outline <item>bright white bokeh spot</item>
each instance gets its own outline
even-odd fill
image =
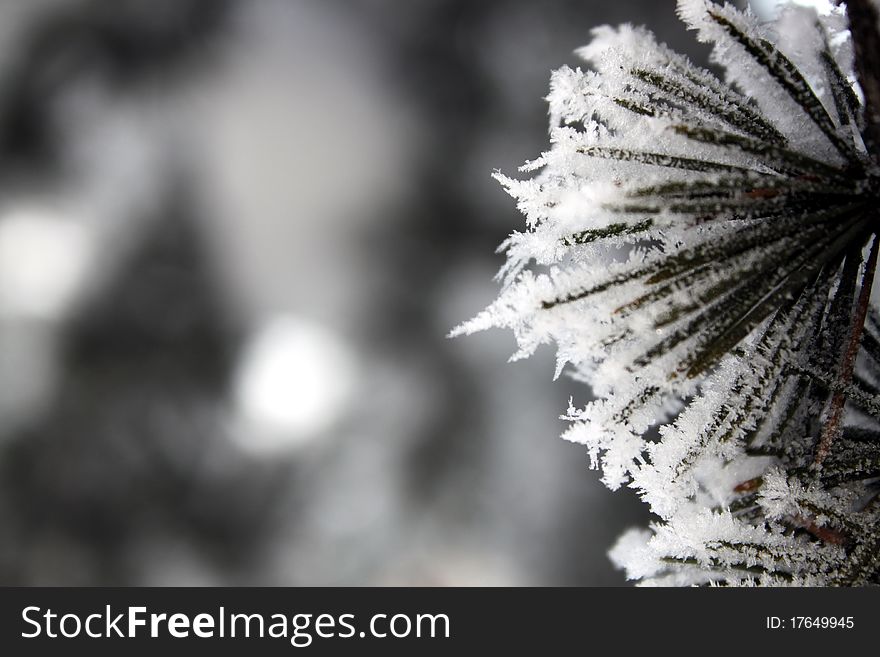
[[[83,287],[93,252],[93,243],[83,225],[68,217],[59,215],[47,209],[18,207],[9,209],[0,216],[0,315],[54,320],[63,315]]]
[[[235,382],[235,401],[241,426],[235,438],[241,449],[258,454],[269,454],[303,445],[325,432],[344,413],[352,395],[355,381],[355,366],[353,354],[339,337],[325,327],[299,318],[283,317],[273,319],[257,331],[243,350]]]
[[[757,15],[763,19],[771,19],[775,17],[782,6],[789,3],[789,0],[754,0],[750,0],[750,5]],[[830,14],[834,7],[833,0],[790,0],[793,4],[802,6],[815,8],[819,14]]]

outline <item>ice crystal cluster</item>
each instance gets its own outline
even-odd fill
[[[564,370],[591,384],[595,401],[568,411],[565,439],[585,445],[609,488],[634,487],[658,519],[649,529],[628,531],[611,550],[611,559],[644,585],[863,585],[880,583],[880,323],[869,298],[877,258],[880,188],[876,146],[870,141],[845,7],[822,14],[792,5],[772,24],[761,24],[752,14],[705,0],[678,0],[678,14],[701,41],[713,44],[712,59],[723,79],[657,42],[650,31],[629,25],[595,28],[592,42],[577,52],[590,68],[563,68],[553,73],[549,97],[551,149],[523,167],[526,180],[497,175],[526,218],[526,230],[513,233],[502,246],[507,255],[500,298],[455,333],[505,326],[516,333],[520,359],[547,342],[558,345],[557,376]]]

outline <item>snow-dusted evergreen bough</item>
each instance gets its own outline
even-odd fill
[[[612,560],[644,584],[866,585],[880,583],[880,319],[869,298],[877,258],[880,197],[876,111],[864,76],[877,73],[854,58],[877,36],[876,4],[862,0],[820,16],[810,9],[790,7],[770,26],[732,7],[703,0],[679,0],[678,13],[701,41],[713,43],[713,61],[726,69],[724,82],[656,41],[649,31],[628,25],[595,29],[593,42],[578,53],[594,70],[562,69],[553,73],[550,92],[551,149],[522,170],[541,172],[525,181],[497,175],[527,218],[527,229],[508,238],[503,292],[488,309],[455,331],[463,334],[496,326],[514,329],[523,358],[544,342],[558,344],[558,367],[590,383],[597,401],[569,410],[565,439],[584,444],[608,487],[633,486],[660,519],[648,530],[630,530],[611,551]],[[847,29],[847,13],[874,20],[863,35]]]

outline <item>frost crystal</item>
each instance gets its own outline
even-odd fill
[[[633,486],[660,519],[649,531],[629,531],[611,551],[612,560],[645,584],[861,585],[880,582],[880,502],[880,324],[869,300],[876,260],[880,173],[864,95],[859,88],[844,8],[821,16],[803,7],[788,6],[775,24],[761,25],[752,15],[705,0],[678,0],[678,14],[700,39],[713,45],[713,62],[726,69],[724,81],[656,41],[650,31],[629,25],[595,28],[592,43],[577,52],[592,70],[562,68],[552,75],[549,97],[551,148],[521,170],[538,174],[523,181],[496,174],[526,218],[526,229],[507,238],[502,294],[487,310],[455,330],[456,335],[499,326],[514,330],[522,358],[546,342],[558,346],[557,375],[565,369],[591,384],[596,400],[567,414],[572,423],[564,438],[585,445],[608,487]],[[659,425],[658,438],[646,433]]]

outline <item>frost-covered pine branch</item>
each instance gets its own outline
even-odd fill
[[[523,181],[496,174],[526,217],[526,229],[508,237],[500,298],[455,333],[502,327],[514,329],[522,358],[546,342],[558,345],[557,377],[564,369],[591,384],[596,401],[569,411],[565,439],[584,444],[608,487],[633,486],[660,519],[648,530],[627,532],[610,556],[631,578],[654,584],[864,585],[880,583],[880,319],[869,300],[878,255],[880,215],[880,71],[875,66],[878,25],[874,0],[853,0],[823,16],[802,7],[787,7],[774,24],[761,24],[750,14],[706,0],[678,0],[678,15],[713,49],[712,60],[726,71],[723,80],[656,41],[649,31],[629,25],[596,28],[591,43],[577,52],[592,70],[563,68],[553,73],[549,98],[551,148],[521,171],[539,172]],[[648,439],[648,430],[659,424],[659,438]]]

